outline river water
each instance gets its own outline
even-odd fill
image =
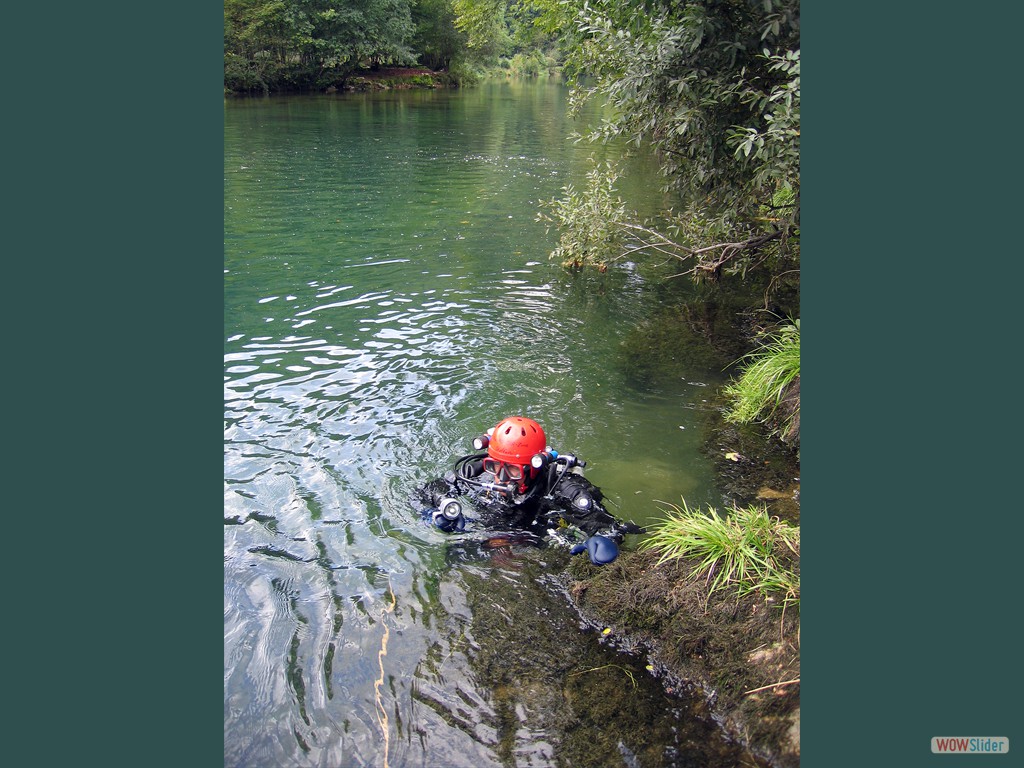
[[[569,274],[547,258],[558,237],[535,219],[539,203],[582,181],[592,150],[566,138],[578,125],[568,118],[563,85],[497,82],[466,90],[229,100],[225,102],[224,741],[226,766],[354,766],[737,765],[743,752],[725,740],[697,703],[666,693],[641,656],[622,654],[599,629],[582,625],[553,576],[566,562],[564,550],[526,546],[490,549],[481,530],[451,538],[420,521],[406,500],[413,487],[445,471],[476,437],[506,415],[523,414],[541,421],[554,448],[579,454],[616,515],[644,525],[662,514],[655,500],[721,503],[709,462],[699,451],[699,421],[723,372],[677,354],[645,354],[645,343],[664,334],[661,317],[690,290],[668,265],[617,265],[604,274]],[[641,206],[660,204],[655,165],[641,156],[630,161],[623,189]]]

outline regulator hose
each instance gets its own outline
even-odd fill
[[[572,454],[562,454],[547,464],[546,474],[542,483],[531,484],[527,491],[517,503],[522,503],[538,495],[551,496],[557,487],[570,473],[572,466],[585,466],[585,463]],[[456,460],[453,466],[456,482],[488,491],[495,491],[514,494],[515,485],[504,486],[476,479],[476,473],[470,473],[469,468],[473,463],[487,458],[488,454],[484,452],[463,455]]]

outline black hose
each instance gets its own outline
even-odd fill
[[[475,454],[467,454],[458,458],[454,463],[453,467],[455,471],[457,478],[466,479],[471,479],[470,476],[464,473],[463,468],[466,464],[476,460],[481,460],[487,457],[487,453],[477,453]]]
[[[556,487],[565,477],[569,473],[570,467],[568,461],[560,461],[557,459],[549,465],[549,475],[554,476],[557,472],[557,477],[550,478],[546,491],[546,495],[552,494]]]
[[[551,495],[559,484],[570,472],[571,467],[569,460],[563,460],[559,458],[552,461],[548,464],[545,482],[532,484],[522,498],[519,503],[525,502],[540,493],[544,495]],[[495,484],[483,482],[465,473],[464,468],[472,462],[485,459],[489,454],[485,452],[462,455],[453,464],[457,482],[487,490],[495,490]]]

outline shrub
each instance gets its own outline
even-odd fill
[[[605,272],[608,259],[615,254],[625,241],[623,222],[627,220],[626,203],[616,194],[615,185],[620,175],[610,162],[599,163],[591,156],[594,166],[586,175],[586,186],[580,191],[572,183],[563,187],[564,198],[541,202],[542,209],[537,215],[537,220],[545,222],[549,230],[553,227],[561,231],[559,244],[548,257],[557,260],[566,268],[577,269],[592,265]]]

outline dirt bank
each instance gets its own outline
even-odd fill
[[[622,647],[636,651],[638,643],[646,648],[667,689],[694,688],[702,692],[712,712],[733,737],[780,768],[799,765],[799,683],[782,684],[800,679],[799,612],[756,597],[714,596],[709,602],[701,581],[691,581],[688,563],[654,565],[656,557],[649,552],[625,552],[612,564],[598,568],[584,558],[576,558],[568,572],[568,588],[585,619],[610,628]]]
[[[456,84],[446,72],[432,70],[420,67],[391,67],[361,70],[346,77],[341,87],[348,91],[377,91],[386,90],[429,89],[452,87]],[[330,88],[328,92],[336,91],[338,88]]]
[[[732,592],[719,592],[709,598],[702,578],[692,576],[696,562],[680,561],[656,566],[657,554],[638,550],[627,540],[625,550],[615,562],[598,568],[585,557],[575,557],[564,575],[566,588],[586,622],[612,629],[608,637],[627,650],[646,649],[667,688],[692,687],[703,693],[710,710],[731,735],[777,768],[792,768],[800,763],[800,631],[798,607],[783,608],[779,601],[753,596],[739,598]],[[707,426],[705,450],[714,461],[724,493],[723,505],[763,504],[771,513],[793,524],[799,525],[799,460],[793,450],[751,428],[726,426],[717,415],[710,415]],[[799,569],[798,560],[789,566]]]

